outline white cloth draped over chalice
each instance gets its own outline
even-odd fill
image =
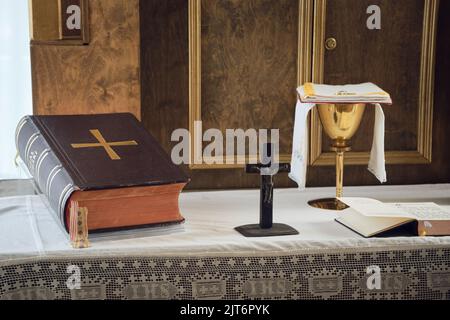
[[[298,95],[298,99],[296,107],[293,141],[293,147],[291,165],[291,170],[289,177],[298,184],[299,189],[304,189],[306,185],[306,176],[308,161],[308,151],[309,147],[308,140],[308,116],[310,112],[317,104],[326,103],[363,103],[375,105],[375,120],[373,140],[368,169],[381,183],[387,182],[387,176],[385,166],[385,116],[380,103],[392,104],[390,96],[378,87],[370,83],[358,85],[336,86],[319,85],[307,84],[297,89]],[[337,93],[348,92],[352,95],[337,95]]]

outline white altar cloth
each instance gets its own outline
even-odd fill
[[[117,240],[94,240],[90,249],[76,250],[71,248],[64,232],[55,221],[39,196],[26,196],[10,197],[14,192],[14,186],[1,184],[0,190],[0,231],[0,299],[179,299],[407,299],[450,299],[450,237],[409,237],[365,239],[334,221],[339,213],[314,209],[307,205],[308,200],[331,196],[334,192],[333,188],[308,189],[304,193],[297,190],[275,190],[275,222],[286,223],[298,229],[301,234],[294,236],[267,238],[244,238],[233,229],[237,226],[257,222],[259,217],[259,190],[183,193],[180,200],[182,213],[186,218],[184,231],[164,235]],[[390,186],[345,188],[346,196],[372,197],[387,202],[434,202],[445,207],[450,207],[450,185],[429,185],[425,186]],[[367,270],[368,266],[378,266],[382,273],[382,289],[370,291],[367,286]],[[73,267],[78,268],[80,275],[80,289],[70,290],[67,283]],[[21,194],[26,193],[23,188],[16,189]]]
[[[261,238],[244,238],[233,229],[238,225],[257,223],[259,218],[259,190],[203,192],[184,192],[180,200],[181,210],[186,219],[184,231],[163,235],[120,240],[95,240],[90,249],[76,250],[71,248],[67,236],[54,220],[39,196],[25,196],[0,198],[0,262],[33,257],[110,256],[133,255],[131,254],[158,256],[182,256],[263,255],[268,253],[287,254],[307,252],[346,250],[378,250],[429,247],[450,247],[450,237],[407,237],[366,239],[334,221],[341,213],[316,209],[308,206],[306,201],[333,195],[334,188],[311,188],[302,193],[295,189],[275,190],[274,222],[289,224],[301,233],[296,236]],[[444,207],[450,208],[450,185],[419,185],[408,186],[346,187],[346,196],[375,198],[387,202],[435,202]]]

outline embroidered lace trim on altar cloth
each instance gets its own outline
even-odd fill
[[[450,299],[450,267],[449,262],[450,252],[448,248],[369,252],[307,254],[251,257],[220,256],[216,257],[153,257],[131,256],[127,257],[55,258],[43,258],[0,265],[0,299],[48,300],[59,299],[86,300],[91,299],[184,299],[343,299]],[[368,289],[366,267],[374,265],[380,267],[382,278],[382,287],[376,291]],[[69,290],[67,286],[69,266],[76,266],[80,270],[81,280],[79,289]]]
[[[450,299],[450,237],[422,238],[411,237],[365,239],[333,221],[338,213],[318,211],[307,206],[307,201],[333,194],[334,188],[308,189],[300,194],[295,190],[276,190],[274,215],[276,222],[287,223],[300,231],[299,236],[258,239],[243,238],[233,230],[235,226],[258,222],[259,190],[245,191],[182,193],[181,209],[187,220],[184,229],[175,233],[114,240],[94,240],[90,249],[76,251],[70,247],[68,238],[53,219],[39,196],[0,198],[0,299],[248,299],[391,299]],[[387,202],[432,201],[444,207],[449,207],[450,185],[430,185],[426,186],[389,186],[346,188],[346,196],[372,197]],[[382,289],[375,291],[368,290],[366,284],[366,268],[373,265],[379,266],[386,280]],[[81,273],[81,290],[69,290],[66,283],[69,276],[66,269],[75,265]]]

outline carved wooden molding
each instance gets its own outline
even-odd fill
[[[424,7],[424,16],[422,37],[420,83],[418,130],[418,138],[417,151],[390,151],[386,152],[386,163],[391,164],[430,164],[432,160],[433,113],[434,97],[435,59],[437,23],[438,16],[439,0],[425,0]],[[324,79],[325,29],[327,0],[316,0],[314,7],[314,29],[313,36],[312,81],[316,83],[323,83]],[[335,157],[334,153],[322,151],[322,129],[317,110],[314,109],[311,114],[310,125],[310,154],[309,161],[312,166],[330,166],[335,164]],[[368,163],[371,152],[350,152],[346,154],[346,164],[351,165],[363,165]]]
[[[32,44],[57,45],[83,45],[89,43],[89,11],[88,0],[29,0],[30,22],[30,35]],[[75,13],[80,15],[81,25],[80,29],[71,30],[66,27],[67,20],[71,15],[67,9],[73,5],[79,12]]]
[[[189,129],[191,133],[190,150],[191,169],[229,169],[242,168],[244,165],[213,164],[215,165],[206,164],[206,162],[211,162],[207,159],[201,159],[201,150],[195,150],[195,133],[195,122],[202,120],[201,116],[202,112],[201,89],[201,24],[201,0],[190,0],[189,3]],[[298,85],[311,80],[311,55],[312,41],[311,37],[312,31],[313,5],[313,0],[299,0],[298,50],[297,79]],[[290,162],[291,154],[280,154],[279,160],[282,162]],[[258,155],[250,155],[243,160],[250,161],[248,160],[257,159]],[[238,161],[242,159],[236,157]]]

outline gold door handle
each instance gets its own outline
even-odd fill
[[[334,38],[328,38],[325,42],[325,48],[330,51],[334,50],[335,48],[336,50],[337,44],[337,40]]]

